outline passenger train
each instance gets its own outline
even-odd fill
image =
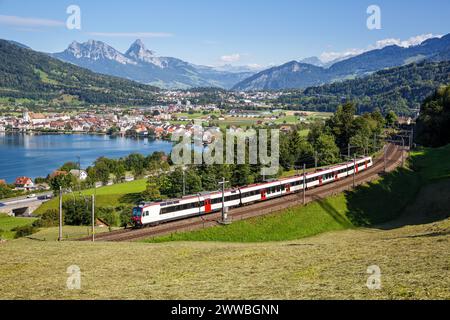
[[[303,175],[262,183],[225,190],[224,196],[225,200],[224,206],[228,208],[238,207],[279,197],[303,191],[304,187],[308,189],[317,187],[334,182],[365,170],[373,166],[373,159],[370,157],[367,157],[356,160],[356,168],[354,168],[354,162],[345,163],[315,172],[306,174],[306,182],[303,181]],[[219,211],[222,209],[222,192],[217,191],[195,195],[187,196],[180,199],[169,200],[161,202],[143,203],[133,209],[132,216],[133,224],[137,227],[156,225],[161,223],[195,216],[199,216]]]

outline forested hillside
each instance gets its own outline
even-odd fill
[[[154,99],[155,87],[145,85],[124,79],[98,74],[71,64],[62,62],[47,55],[23,48],[4,40],[0,40],[0,97],[25,98],[49,101],[67,96],[82,103],[97,104],[118,104],[137,105],[150,104]]]
[[[311,87],[304,90],[295,90],[279,99],[278,103],[289,104],[291,109],[296,109],[320,111],[335,111],[338,105],[346,101],[354,101],[358,106],[359,113],[372,111],[378,108],[385,113],[391,109],[400,114],[407,114],[419,109],[423,100],[431,94],[441,85],[450,83],[450,62],[432,62],[408,65],[381,71],[367,77],[315,87]]]
[[[434,94],[427,98],[422,105],[420,115],[417,121],[416,136],[418,142],[426,146],[435,147],[443,146],[450,143],[450,86],[443,86],[437,90]]]

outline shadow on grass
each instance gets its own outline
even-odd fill
[[[119,200],[120,203],[133,204],[138,204],[141,200],[141,193],[129,193],[131,194],[126,194],[120,197]]]
[[[434,182],[430,179],[429,172],[437,160],[441,161],[447,161],[446,158],[437,159],[435,150],[428,150],[422,154],[419,154],[409,159],[409,168],[399,168],[392,172],[385,174],[380,180],[358,187],[354,190],[345,192],[345,196],[347,201],[347,217],[355,226],[370,227],[375,227],[379,229],[389,229],[398,228],[407,225],[425,223],[424,219],[417,219],[411,223],[412,220],[403,216],[408,206],[414,203],[422,188]],[[443,167],[433,178],[441,176],[445,178],[447,167]],[[394,221],[396,223],[386,223]]]
[[[313,200],[316,201],[319,206],[331,217],[340,225],[345,227],[348,228],[352,227],[352,224],[336,209],[334,207],[327,199],[323,199],[319,197],[315,196],[313,196]]]

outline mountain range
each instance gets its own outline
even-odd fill
[[[450,34],[443,37],[429,39],[416,46],[404,47],[393,45],[325,63],[315,56],[298,61],[293,61],[261,71],[255,68],[227,65],[215,67],[197,65],[172,57],[159,57],[154,51],[147,49],[141,40],[136,40],[124,54],[101,41],[90,40],[84,43],[73,42],[64,52],[50,54],[56,58],[99,73],[116,76],[166,89],[186,89],[194,87],[216,87],[240,91],[263,90],[298,89],[362,77],[384,69],[405,65],[426,60],[433,61],[444,61],[449,59],[450,53]]]
[[[260,72],[242,81],[234,86],[233,90],[245,91],[258,90],[273,90],[310,87],[369,75],[379,70],[406,65],[414,62],[429,61],[444,61],[449,60],[450,54],[450,34],[439,38],[433,38],[425,41],[418,45],[409,47],[389,46],[381,49],[373,50],[364,53],[335,63],[328,67],[324,65],[318,65],[318,60],[311,58],[300,62],[296,61],[292,61],[280,66],[274,67]]]
[[[159,89],[151,86],[116,77],[96,73],[69,63],[65,63],[44,53],[34,51],[19,43],[0,39],[0,97],[25,98],[37,101],[45,101],[54,105],[101,104],[144,105],[152,104],[155,100],[155,94]]]
[[[244,69],[233,69],[229,66],[225,66],[221,69],[217,69],[212,67],[195,65],[173,57],[161,57],[156,55],[154,51],[147,49],[141,40],[136,40],[124,54],[105,43],[100,41],[90,40],[84,43],[73,42],[65,51],[52,54],[52,56],[61,60],[67,62],[86,68],[98,73],[116,76],[167,89],[185,89],[193,87],[217,87],[229,89],[237,83],[247,78],[256,72],[250,68]]]

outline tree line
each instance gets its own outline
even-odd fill
[[[422,145],[432,147],[439,147],[450,143],[450,85],[441,87],[437,90],[424,101],[421,107],[420,115],[417,120],[416,131],[416,141]]]

